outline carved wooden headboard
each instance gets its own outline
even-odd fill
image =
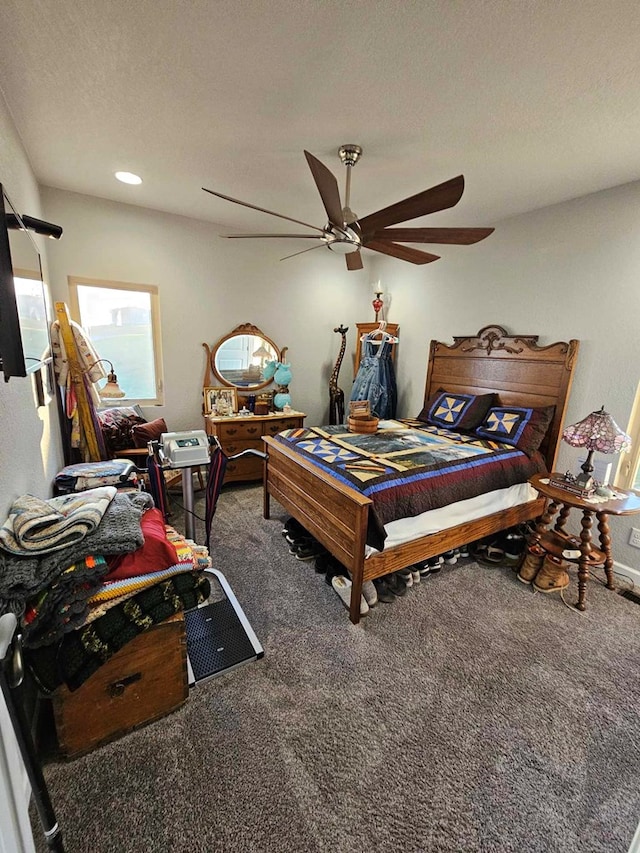
[[[425,392],[425,402],[440,389],[453,392],[480,393],[497,392],[501,404],[534,407],[555,405],[555,413],[540,450],[545,457],[549,471],[554,470],[565,410],[571,386],[579,345],[579,340],[562,341],[539,347],[537,335],[509,335],[500,325],[483,327],[474,337],[454,337],[453,346],[440,341],[431,340]]]

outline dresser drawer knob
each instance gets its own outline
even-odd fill
[[[259,432],[258,428],[254,427],[250,428],[248,428],[247,431],[250,434],[255,434]]]
[[[228,428],[227,430],[227,434],[231,435],[235,435],[237,433],[237,429],[232,428]]]

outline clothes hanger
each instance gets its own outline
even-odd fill
[[[371,332],[363,334],[360,338],[361,342],[368,340],[370,342],[376,344],[380,344],[385,341],[392,343],[397,343],[399,339],[397,337],[386,332],[387,321],[381,320],[377,329]],[[374,340],[374,337],[378,336],[380,334],[380,340]]]

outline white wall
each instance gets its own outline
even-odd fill
[[[64,238],[49,249],[54,298],[67,299],[66,276],[73,275],[157,284],[160,288],[167,405],[156,412],[177,429],[199,426],[202,381],[205,359],[202,341],[212,343],[242,321],[255,323],[281,346],[287,345],[295,374],[291,387],[294,405],[308,413],[308,423],[326,422],[328,407],[327,380],[337,353],[339,338],[331,330],[341,322],[350,326],[348,353],[339,380],[349,399],[356,321],[373,320],[371,282],[380,278],[387,305],[387,319],[401,325],[398,355],[399,415],[410,415],[421,409],[430,339],[450,340],[453,334],[473,334],[486,324],[499,323],[509,331],[539,335],[541,344],[572,338],[580,339],[580,352],[565,422],[575,422],[603,403],[623,429],[627,423],[639,377],[636,354],[640,293],[637,282],[640,271],[640,183],[633,183],[498,223],[494,235],[471,247],[441,247],[442,259],[424,268],[365,252],[365,271],[346,273],[342,259],[321,250],[282,262],[277,259],[296,248],[264,241],[225,241],[215,225],[51,189],[42,190],[46,218],[65,226]],[[611,519],[616,562],[640,569],[640,552],[626,545],[631,521]],[[558,468],[577,468],[578,451],[562,444]]]
[[[50,494],[53,477],[63,462],[56,407],[52,405],[38,409],[34,402],[33,379],[13,376],[8,383],[0,378],[0,498],[0,515],[4,518],[8,507],[16,496],[29,492],[45,496]],[[26,155],[15,131],[4,102],[0,95],[0,181],[19,212],[38,217],[42,216],[39,192]],[[46,275],[45,241],[35,235],[38,240]]]
[[[49,494],[52,477],[58,467],[60,448],[58,437],[57,414],[53,408],[36,409],[31,378],[14,377],[7,384],[0,378],[0,514],[3,520],[14,497],[29,491],[44,496]],[[0,698],[0,802],[4,803],[0,811],[0,852],[17,853],[34,850],[27,810],[29,790],[4,702]],[[38,217],[41,213],[38,189],[26,155],[18,138],[3,100],[0,95],[0,181],[19,211]]]
[[[159,289],[166,393],[164,408],[146,410],[148,415],[165,418],[171,429],[201,428],[202,388],[206,358],[203,341],[211,345],[241,323],[254,323],[280,347],[288,346],[287,359],[292,363],[293,375],[290,390],[294,407],[307,413],[307,423],[326,423],[328,412],[328,379],[339,351],[340,337],[332,331],[342,323],[350,327],[347,352],[355,351],[355,322],[372,320],[367,271],[347,272],[344,259],[323,249],[281,262],[279,258],[301,248],[288,241],[226,241],[219,236],[221,229],[212,224],[52,189],[43,189],[46,218],[63,226],[65,235],[49,251],[54,299],[68,300],[67,279],[69,275],[158,285]],[[352,379],[352,360],[345,355],[340,375],[340,383],[348,397]],[[126,389],[126,377],[118,370],[121,386]]]
[[[496,223],[496,232],[481,243],[468,247],[441,247],[442,259],[422,268],[384,258],[377,267],[382,287],[392,295],[391,319],[401,324],[398,371],[400,379],[400,407],[404,414],[418,413],[422,404],[429,342],[432,338],[449,341],[453,335],[473,334],[485,325],[498,324],[515,333],[540,335],[540,345],[575,338],[581,343],[565,424],[573,423],[604,404],[621,428],[626,428],[640,374],[638,351],[640,304],[640,181]],[[630,525],[640,523],[638,515],[625,519],[611,519],[614,559],[640,571],[640,551],[627,545]],[[561,443],[558,468],[577,470],[579,451]]]

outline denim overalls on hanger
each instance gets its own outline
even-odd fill
[[[397,403],[397,388],[393,363],[391,356],[392,350],[392,342],[391,337],[383,333],[382,341],[376,340],[377,331],[367,334],[364,340],[360,365],[352,389],[350,401],[369,400],[371,413],[382,419],[395,418]]]

